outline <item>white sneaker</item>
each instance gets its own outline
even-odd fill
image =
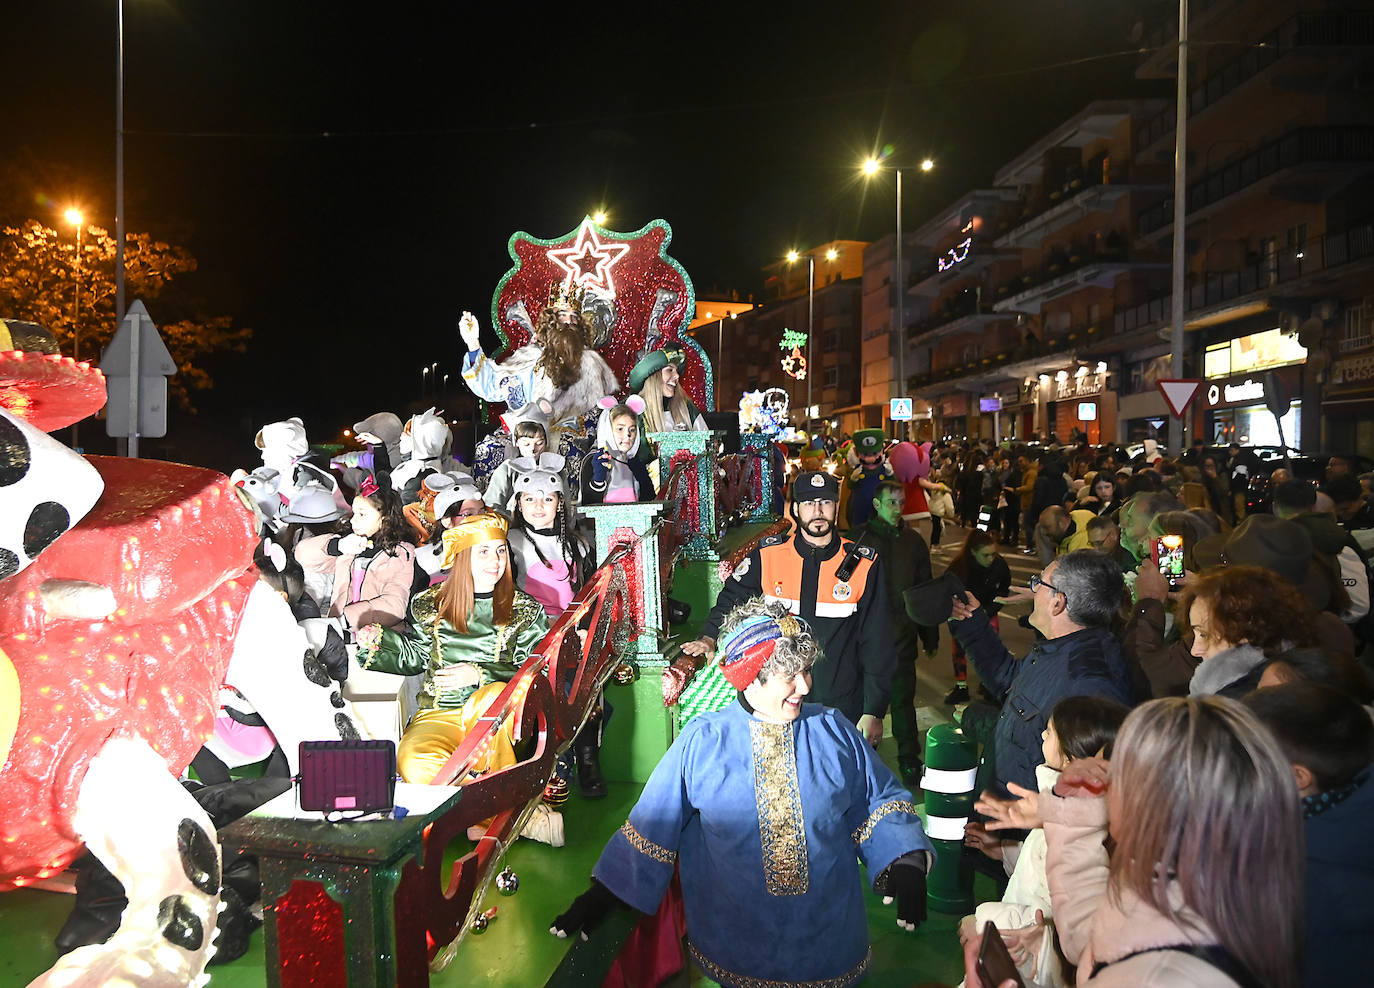
[[[521,836],[555,847],[564,847],[564,823],[562,815],[541,802],[535,806],[534,811],[526,823]]]

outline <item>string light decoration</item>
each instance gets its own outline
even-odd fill
[[[952,268],[966,259],[971,251],[972,239],[971,235],[959,244],[942,254],[938,260],[938,271],[942,273]]]
[[[805,380],[807,368],[807,362],[803,353],[807,340],[807,334],[785,328],[779,346],[784,351],[790,350],[790,353],[781,360],[781,366],[785,373],[797,380]]]
[[[611,271],[615,265],[630,249],[628,244],[600,241],[591,218],[584,218],[578,230],[573,246],[546,250],[546,254],[552,262],[567,273],[564,281],[564,285],[575,285],[596,290],[613,298],[617,294]]]

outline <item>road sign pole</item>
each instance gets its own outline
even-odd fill
[[[138,458],[139,413],[140,405],[140,364],[142,331],[141,316],[138,312],[131,312],[130,368],[131,372],[129,384],[129,424],[127,446],[127,457]]]

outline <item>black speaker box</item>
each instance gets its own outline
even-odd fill
[[[721,412],[707,412],[703,413],[708,428],[724,432],[724,450],[725,455],[739,453],[741,449],[739,415],[737,411],[723,411]]]
[[[396,771],[396,748],[392,741],[355,740],[351,741],[302,741],[299,746],[299,805],[304,810],[366,812],[389,810],[394,806]]]

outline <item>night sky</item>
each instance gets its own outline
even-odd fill
[[[893,228],[891,177],[866,190],[855,166],[877,147],[890,143],[900,164],[934,156],[936,173],[906,184],[907,225],[990,177],[997,167],[1092,99],[1167,93],[1171,87],[1134,82],[1129,34],[1148,5],[1115,0],[783,4],[329,4],[291,0],[125,0],[127,226],[188,246],[201,264],[187,282],[211,313],[225,313],[256,330],[250,356],[220,362],[215,393],[196,397],[204,419],[223,422],[234,443],[251,443],[248,426],[299,413],[320,436],[380,408],[403,409],[418,398],[421,366],[436,359],[457,380],[457,315],[466,307],[486,318],[495,284],[509,267],[505,242],[518,229],[546,239],[571,231],[585,213],[605,205],[610,229],[628,231],[661,217],[674,228],[670,253],[684,265],[701,296],[720,291],[759,292],[762,268],[787,250],[836,238],[876,239]],[[0,114],[10,165],[0,175],[37,186],[27,193],[86,207],[88,221],[113,229],[115,0],[31,0],[8,5],[0,45],[7,65]],[[33,217],[61,227],[52,207],[34,207]]]

